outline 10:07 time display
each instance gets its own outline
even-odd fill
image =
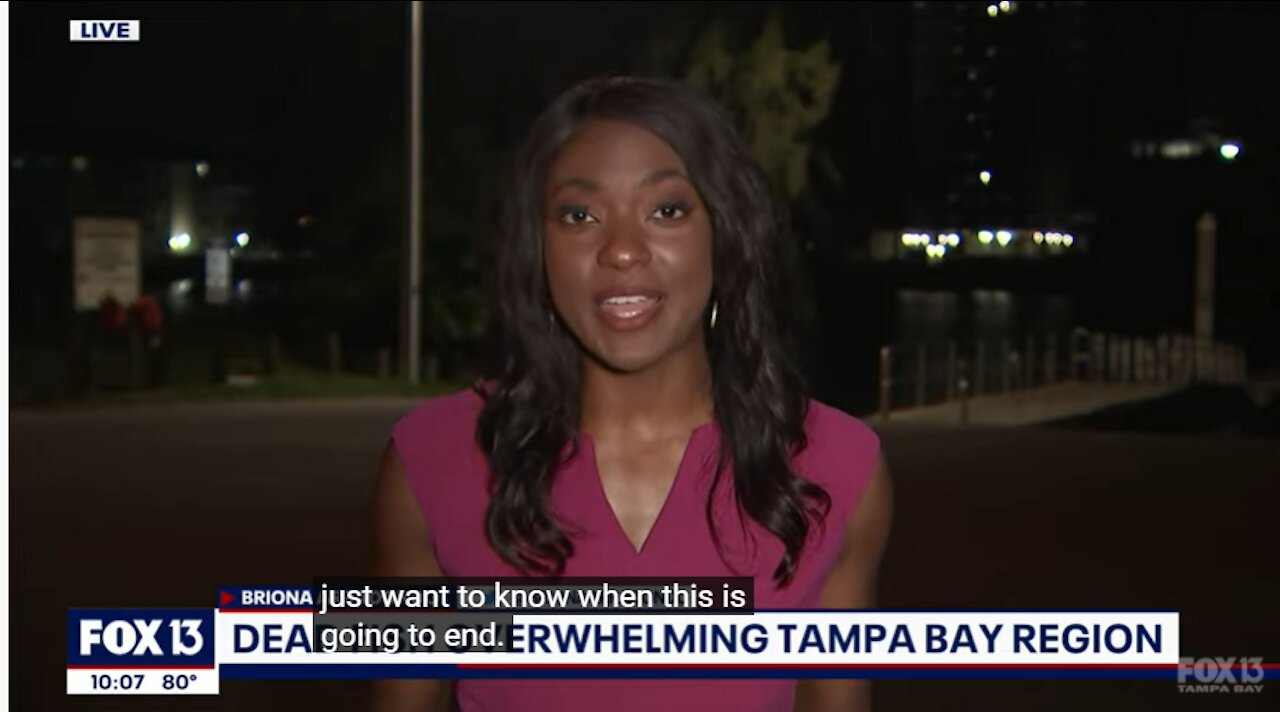
[[[124,674],[120,675],[104,674],[95,674],[91,676],[93,690],[131,690],[141,688],[145,676],[141,674]]]

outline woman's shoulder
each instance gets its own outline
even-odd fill
[[[469,387],[446,395],[430,397],[415,404],[398,418],[392,428],[392,437],[403,458],[407,451],[413,451],[428,447],[454,447],[472,442],[478,417],[484,403],[481,397],[473,388]]]
[[[861,419],[835,407],[814,399],[809,399],[806,420],[806,434],[809,440],[809,447],[824,450],[832,450],[845,455],[861,452],[874,456],[879,454],[880,438],[874,429]]]
[[[806,420],[807,447],[799,454],[797,464],[804,477],[826,489],[833,499],[833,508],[848,511],[857,503],[875,471],[881,452],[880,437],[874,429],[861,419],[833,406],[810,399]]]

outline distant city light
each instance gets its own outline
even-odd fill
[[[304,215],[299,216],[297,220],[297,225],[300,227],[307,227],[314,223],[314,219],[309,215]]]
[[[173,236],[169,239],[168,244],[169,248],[173,251],[178,252],[186,250],[191,246],[192,240],[191,236],[187,233],[183,233]]]
[[[983,185],[988,185],[992,179],[992,175],[991,171],[987,170],[982,170],[979,174],[979,178]]]
[[[990,230],[983,229],[985,230],[980,230],[978,234],[979,240],[982,244],[990,244],[994,238],[994,233]]]
[[[1190,158],[1199,154],[1202,149],[1202,145],[1198,142],[1182,139],[1165,142],[1160,148],[1161,157],[1174,160]]]
[[[945,255],[947,247],[941,244],[935,245],[931,244],[926,246],[926,255],[931,259],[940,259]]]
[[[1220,155],[1227,160],[1234,160],[1239,155],[1241,148],[1238,144],[1230,142],[1222,143],[1219,149]]]
[[[999,10],[1008,13],[1012,11],[1012,3],[1008,0],[1002,0],[999,4]]]
[[[996,234],[997,241],[1002,247],[1007,245],[1013,240],[1013,233],[1009,230],[999,230]]]
[[[931,236],[926,233],[916,233],[909,232],[901,234],[901,240],[903,245],[909,247],[918,247],[928,245],[931,241]]]
[[[1055,232],[1042,233],[1038,232],[1034,236],[1038,244],[1042,241],[1051,246],[1059,246],[1070,247],[1074,242],[1074,237],[1070,234]]]
[[[1044,236],[1043,232],[1039,231],[1035,231],[1033,234],[1033,239],[1036,244],[1041,244],[1044,240]]]
[[[250,236],[245,232],[241,232],[235,236],[235,242],[242,248],[247,247],[250,241]]]
[[[89,160],[86,156],[78,155],[71,158],[71,166],[74,172],[84,172],[88,170],[89,166]]]
[[[198,176],[202,178],[207,176],[209,172],[210,168],[208,162],[202,161],[198,161],[195,166],[195,170]]]
[[[999,6],[992,4],[987,7],[987,13],[989,17],[993,18],[997,17],[1000,11]]]
[[[960,238],[959,234],[952,232],[954,233],[945,233],[939,235],[939,243],[944,246],[957,247],[960,243]]]

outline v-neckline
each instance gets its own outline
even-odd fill
[[[579,438],[585,445],[585,464],[590,478],[594,484],[593,488],[604,511],[605,517],[611,521],[612,529],[621,540],[622,547],[636,558],[643,557],[650,547],[663,522],[683,480],[687,479],[686,471],[699,438],[714,425],[714,420],[695,427],[688,437],[673,479],[664,498],[663,502],[644,539],[637,548],[624,527],[606,492],[596,452],[595,441],[589,433],[580,433]]]

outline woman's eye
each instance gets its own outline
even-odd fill
[[[678,203],[668,203],[661,206],[653,213],[654,217],[664,220],[678,219],[684,217],[687,212],[686,206]]]
[[[572,225],[584,224],[594,220],[588,211],[585,208],[571,207],[562,209],[560,213],[560,217],[561,221]]]

